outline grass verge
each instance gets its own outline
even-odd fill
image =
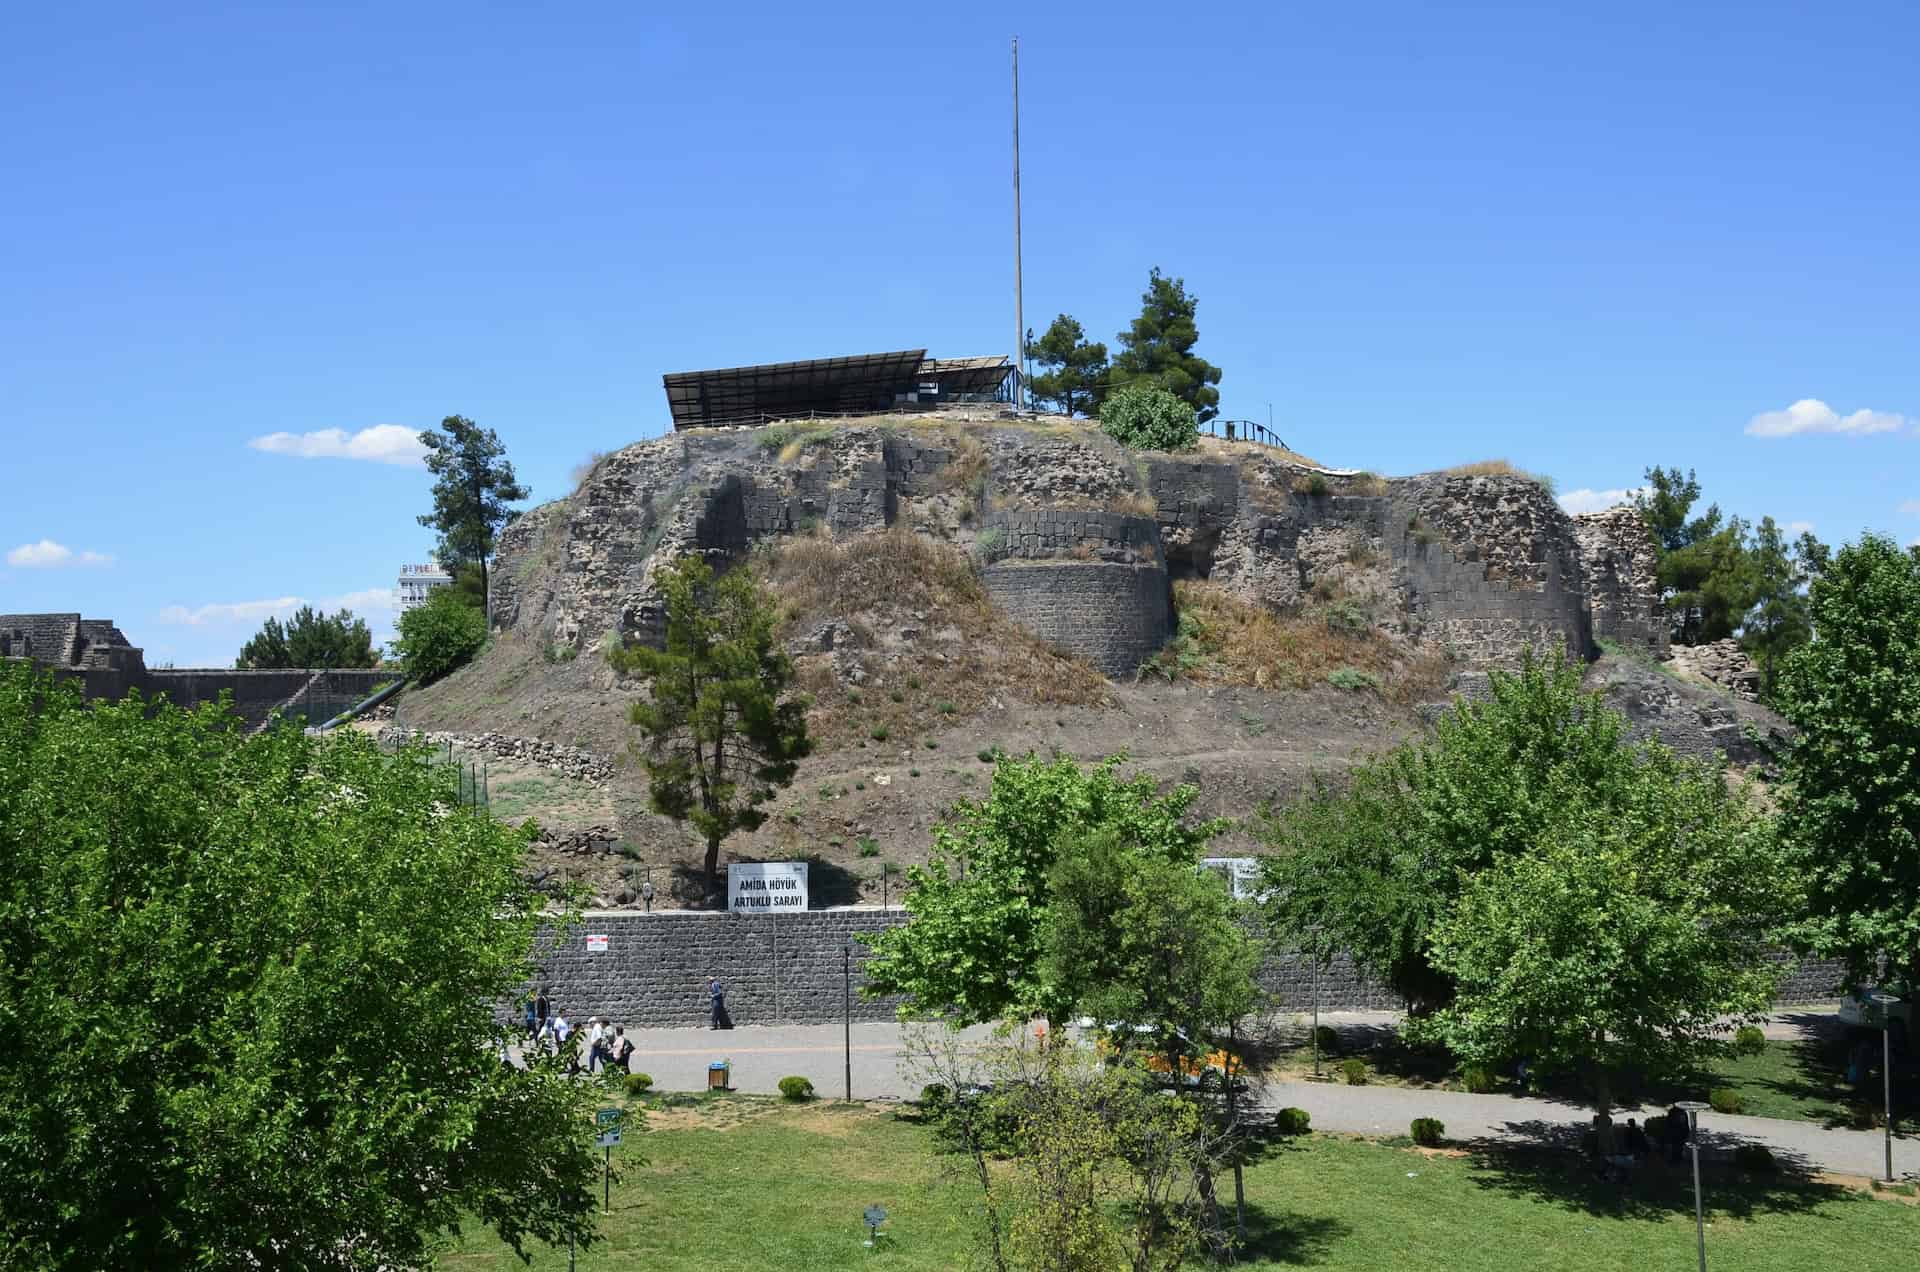
[[[829,1102],[783,1107],[778,1100],[729,1097],[649,1110],[648,1127],[615,1152],[647,1158],[625,1168],[601,1225],[604,1241],[578,1258],[581,1272],[639,1266],[666,1272],[745,1268],[777,1272],[843,1268],[948,1269],[967,1266],[973,1249],[972,1186],[948,1174],[925,1129],[877,1108]],[[1553,1150],[1416,1150],[1329,1136],[1310,1136],[1270,1149],[1246,1171],[1249,1247],[1238,1267],[1274,1269],[1309,1266],[1330,1271],[1434,1266],[1482,1272],[1591,1272],[1692,1266],[1694,1231],[1690,1183],[1682,1170],[1649,1165],[1628,1187],[1602,1184],[1574,1154]],[[1867,1252],[1910,1250],[1917,1215],[1905,1199],[1879,1199],[1827,1181],[1743,1176],[1716,1166],[1705,1172],[1710,1262],[1753,1272],[1789,1272],[1853,1266]],[[438,1264],[449,1272],[503,1272],[523,1266],[491,1234],[475,1226]],[[880,1248],[864,1249],[860,1212],[877,1202],[890,1213]],[[530,1266],[549,1272],[567,1267],[567,1252],[541,1249]]]

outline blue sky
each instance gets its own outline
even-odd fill
[[[1291,445],[1326,462],[1403,473],[1498,455],[1554,476],[1562,493],[1629,489],[1647,464],[1693,466],[1722,506],[1845,540],[1867,527],[1920,536],[1920,100],[1914,72],[1920,8],[1872,1],[1847,5],[1334,6],[874,8],[632,5],[16,6],[0,26],[0,427],[9,479],[0,516],[0,611],[73,610],[116,619],[154,663],[225,664],[264,614],[297,598],[361,607],[384,633],[394,569],[427,553],[425,472],[404,464],[283,452],[343,450],[393,458],[392,436],[462,412],[497,430],[538,501],[562,494],[582,458],[664,430],[664,371],[920,345],[950,356],[1012,347],[1007,38],[1021,35],[1027,318],[1033,327],[1066,310],[1111,342],[1158,264],[1200,297],[1201,351],[1223,367],[1223,413],[1274,420]],[[263,451],[248,443],[278,433],[317,439]]]

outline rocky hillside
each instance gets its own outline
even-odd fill
[[[493,641],[475,665],[403,700],[403,727],[534,739],[620,761],[633,686],[618,683],[603,655],[613,641],[655,639],[662,620],[655,580],[663,564],[688,551],[759,571],[779,597],[820,745],[763,830],[728,847],[749,859],[817,854],[816,891],[828,900],[880,895],[885,869],[923,858],[928,826],[955,799],[980,792],[993,751],[1058,750],[1088,759],[1124,750],[1147,772],[1200,784],[1206,808],[1233,816],[1421,727],[1422,711],[1533,645],[1596,661],[1596,676],[1646,727],[1698,747],[1743,741],[1742,719],[1717,691],[1680,684],[1656,669],[1668,651],[1651,574],[1652,544],[1632,514],[1570,519],[1536,481],[1497,465],[1397,479],[1325,467],[1273,447],[1206,441],[1198,453],[1134,455],[1078,421],[917,417],[682,432],[600,457],[572,495],[528,512],[503,533],[494,572]],[[553,781],[590,784],[615,809],[621,849],[567,864],[618,902],[648,863],[662,892],[694,853],[685,833],[645,812],[644,780],[623,760],[611,777],[581,777],[578,761]],[[539,816],[538,799],[513,804]]]

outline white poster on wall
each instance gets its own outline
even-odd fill
[[[809,903],[808,862],[775,862],[771,863],[735,863],[728,867],[728,910],[733,911],[776,913],[807,911]]]

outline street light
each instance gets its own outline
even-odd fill
[[[845,1069],[845,1098],[851,1102],[851,1055],[850,1008],[851,953],[852,942],[850,936],[845,942],[843,949],[843,1017]]]
[[[1902,1001],[1897,995],[1878,989],[1869,992],[1867,998],[1880,1009],[1882,1018],[1881,1027],[1883,1038],[1883,1091],[1885,1118],[1885,1174],[1888,1184],[1895,1181],[1893,1170],[1893,1121],[1891,1109],[1891,1065],[1892,1007]]]
[[[1706,1272],[1707,1265],[1704,1242],[1704,1217],[1699,1168],[1698,1114],[1711,1106],[1706,1103],[1695,1101],[1682,1101],[1676,1106],[1687,1112],[1689,1128],[1689,1141],[1691,1146],[1693,1183],[1696,1214],[1696,1227],[1699,1272]]]

